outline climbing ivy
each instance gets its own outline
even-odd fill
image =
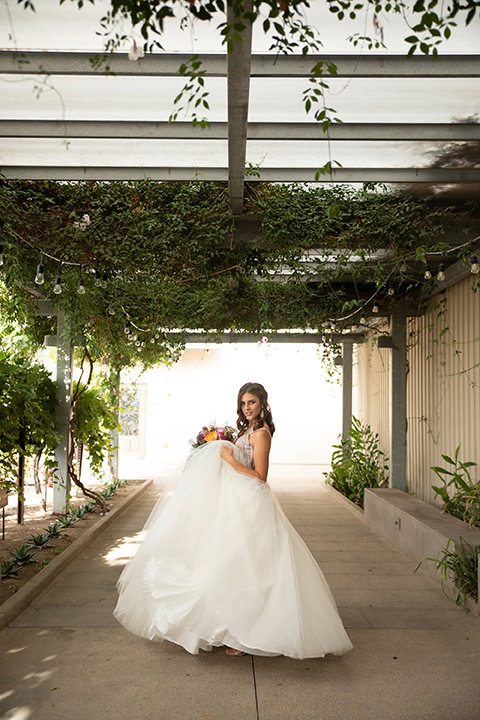
[[[93,359],[108,358],[110,365],[119,368],[140,361],[146,364],[176,361],[189,328],[213,334],[228,330],[256,332],[300,328],[320,329],[328,322],[338,329],[355,325],[372,296],[380,300],[385,310],[412,294],[423,275],[414,270],[431,252],[449,252],[452,246],[437,239],[450,229],[469,250],[461,235],[478,225],[479,208],[473,204],[454,206],[436,205],[394,195],[372,185],[357,191],[343,186],[321,187],[248,183],[244,208],[259,221],[260,231],[247,241],[235,232],[225,183],[161,183],[145,180],[127,183],[24,181],[0,182],[0,217],[4,220],[3,238],[5,263],[0,272],[0,302],[3,313],[23,317],[27,334],[41,342],[44,333],[54,332],[52,318],[35,317],[38,296],[46,300],[68,320],[71,335],[86,341]],[[38,286],[32,281],[42,252],[46,283]],[[62,294],[54,294],[55,276],[60,275]],[[86,291],[82,296],[77,291],[80,274]]]

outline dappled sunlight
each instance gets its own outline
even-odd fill
[[[24,647],[17,648],[13,648],[7,651],[6,650],[6,654],[14,654],[20,652],[27,649],[27,646],[22,646]]]
[[[0,720],[36,720],[39,716],[39,703],[43,693],[56,689],[55,679],[61,669],[60,658],[57,653],[44,654],[41,649],[45,643],[55,643],[55,637],[51,629],[41,629],[29,628],[28,633],[30,644],[14,646],[4,650],[3,659],[0,663],[3,686],[0,695]],[[49,668],[44,668],[47,663]],[[42,664],[44,669],[39,669]]]
[[[33,710],[29,708],[24,706],[25,707],[20,707],[12,708],[3,716],[3,720],[27,720],[32,717]]]
[[[140,531],[134,535],[119,539],[118,543],[107,552],[103,557],[107,565],[111,567],[125,565],[128,560],[132,558],[145,536],[145,531]]]
[[[30,681],[29,688],[32,689],[40,686],[44,682],[52,675],[53,671],[36,672],[33,672],[23,676],[22,681]]]

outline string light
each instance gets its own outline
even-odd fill
[[[61,270],[62,262],[59,262],[57,273],[55,280],[53,291],[56,295],[61,294],[62,290],[61,279]]]
[[[432,273],[428,265],[427,264],[424,273],[424,277],[426,280],[430,280],[432,277]]]
[[[472,255],[470,259],[471,266],[470,269],[471,273],[476,274],[480,273],[480,265],[478,262],[477,256],[476,255]]]
[[[373,305],[372,310],[374,313],[378,313],[379,311],[379,306],[377,302],[376,301]]]
[[[125,334],[130,335],[131,331],[131,322],[127,319],[125,322],[124,326],[124,330]]]
[[[107,281],[108,279],[107,272],[105,271],[102,278],[101,282],[101,286],[104,290],[107,286]]]
[[[436,277],[437,281],[442,282],[445,280],[445,266],[442,262],[439,266],[437,275]]]
[[[388,292],[387,290],[389,296],[393,296],[395,293],[394,287],[390,285],[388,288]]]
[[[102,277],[100,271],[97,269],[96,268],[95,275],[95,286],[100,288],[101,286],[102,288]]]
[[[39,263],[37,266],[35,278],[34,280],[37,285],[43,285],[45,281],[44,270],[43,258],[43,254],[41,254]]]
[[[80,265],[79,272],[78,286],[77,289],[78,294],[82,295],[86,292],[82,275],[82,265]]]

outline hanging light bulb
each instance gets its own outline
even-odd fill
[[[379,311],[379,306],[377,302],[376,301],[373,305],[372,310],[374,313],[378,313]]]
[[[82,275],[82,265],[80,265],[79,272],[79,277],[78,282],[77,291],[79,295],[83,295],[86,292]]]
[[[141,343],[138,335],[136,335],[134,339],[135,346],[140,347]]]
[[[366,319],[364,314],[362,314],[360,318],[360,324],[366,324]]]
[[[58,268],[57,273],[54,284],[53,292],[58,295],[59,293],[60,295],[62,291],[61,278],[61,267],[62,263],[60,261]]]
[[[107,287],[107,283],[108,277],[106,271],[105,271],[101,280],[101,287],[105,289]]]
[[[128,319],[125,322],[124,327],[124,331],[128,336],[131,332],[131,323]]]
[[[471,267],[470,266],[471,273],[476,274],[480,273],[480,265],[478,261],[477,256],[473,255],[472,255],[470,259]]]
[[[387,291],[389,296],[393,296],[395,292],[393,286],[389,286]]]
[[[95,275],[95,286],[98,287],[103,287],[102,282],[102,277],[100,271],[97,269],[96,268]]]
[[[442,282],[445,280],[445,266],[442,262],[439,266],[437,275],[436,277],[437,281]]]
[[[432,274],[430,269],[428,265],[427,264],[424,273],[424,279],[429,280],[432,278]]]
[[[151,336],[150,341],[151,344],[154,344],[155,342],[155,336]]]
[[[44,273],[43,254],[41,254],[39,263],[37,266],[35,278],[35,283],[38,285],[43,285],[45,281]]]

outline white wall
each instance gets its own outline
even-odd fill
[[[249,381],[260,382],[266,387],[276,427],[271,456],[271,463],[329,464],[331,449],[341,431],[341,385],[328,381],[317,346],[308,344],[244,344],[234,345],[189,345],[178,363],[171,368],[159,367],[142,373],[131,371],[122,374],[122,383],[137,382],[147,384],[145,447],[143,453],[120,452],[120,477],[156,477],[183,460],[189,449],[189,439],[194,438],[203,425],[214,422],[218,425],[227,423],[235,426],[237,393],[240,386]]]

